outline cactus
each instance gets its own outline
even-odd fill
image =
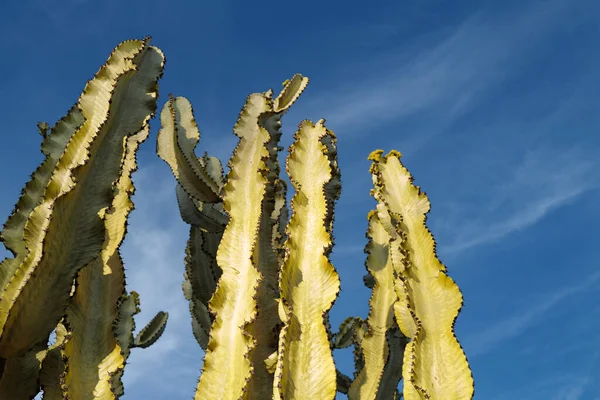
[[[148,136],[150,119],[156,110],[157,82],[163,71],[164,57],[159,49],[150,45],[147,39],[125,41],[117,46],[92,80],[88,82],[76,105],[50,130],[47,123],[37,123],[43,139],[41,148],[46,157],[25,187],[18,202],[0,234],[0,238],[13,255],[0,263],[0,361],[1,367],[0,398],[33,398],[43,387],[45,399],[116,399],[123,393],[120,380],[130,347],[147,347],[161,335],[168,316],[162,312],[134,339],[133,315],[140,311],[137,293],[126,294],[125,275],[119,248],[125,234],[127,217],[133,206],[130,197],[134,190],[131,174],[137,169],[135,155],[138,147]],[[53,346],[47,347],[49,335],[55,329],[57,339]]]
[[[395,317],[402,332],[411,339],[404,354],[404,394],[407,399],[432,398],[464,399],[473,397],[473,378],[464,353],[454,334],[453,326],[463,302],[462,296],[456,284],[446,273],[446,269],[436,256],[434,239],[425,224],[426,215],[430,208],[429,199],[412,182],[412,177],[400,161],[401,153],[392,150],[387,156],[382,156],[383,150],[377,150],[368,157],[374,162],[371,168],[375,188],[372,193],[378,203],[377,213],[389,237],[391,263],[396,274],[394,285],[398,300],[394,305]]]
[[[336,391],[348,394],[349,399],[427,399],[460,400],[473,398],[473,380],[466,358],[452,331],[463,300],[459,290],[435,255],[433,238],[424,224],[429,203],[400,162],[400,153],[393,151],[384,158],[379,150],[371,154],[374,188],[371,192],[378,205],[368,216],[365,286],[372,290],[368,318],[352,317],[345,320],[335,334],[329,329],[328,313],[339,292],[339,278],[328,257],[333,245],[332,232],[334,204],[340,193],[340,174],[337,164],[336,137],[321,121],[302,121],[287,159],[287,172],[295,190],[291,204],[292,214],[289,220],[285,199],[286,187],[277,162],[282,115],[307,87],[308,79],[298,74],[284,82],[282,92],[274,100],[272,91],[250,94],[233,130],[240,140],[229,163],[230,170],[224,178],[220,160],[207,155],[196,157],[194,151],[200,139],[191,104],[184,97],[171,98],[162,111],[157,153],[170,166],[177,181],[176,194],[182,218],[191,228],[186,252],[183,291],[190,304],[193,332],[206,355],[195,399],[334,399]],[[354,345],[355,371],[353,379],[336,370],[332,351]],[[400,379],[404,379],[404,394],[397,390]]]
[[[389,239],[382,224],[378,218],[376,212],[371,212],[368,217],[369,225],[367,236],[370,239],[366,249],[368,255],[366,263],[370,276],[374,278],[369,314],[367,320],[356,324],[354,330],[360,330],[360,341],[356,333],[353,337],[356,351],[361,360],[356,376],[349,389],[348,398],[376,398],[389,399],[394,398],[397,385],[401,378],[402,369],[394,366],[402,357],[406,343],[405,338],[398,330],[393,317],[393,308],[396,298],[392,260],[389,256]],[[393,357],[393,351],[399,351],[399,356]]]
[[[333,399],[339,391],[352,400],[423,399],[464,400],[473,398],[473,378],[463,350],[454,335],[453,326],[462,305],[462,294],[436,255],[434,240],[425,223],[430,204],[394,151],[383,157],[381,149],[370,154],[375,209],[368,214],[365,286],[371,289],[368,317],[348,317],[335,333],[330,329],[329,314],[340,291],[340,279],[329,258],[333,245],[334,206],[341,193],[341,175],[337,160],[336,135],[325,126],[325,120],[301,122],[286,160],[286,171],[294,190],[289,214],[286,199],[287,188],[278,161],[282,117],[302,94],[309,80],[298,73],[286,82],[276,98],[272,90],[248,96],[233,130],[239,139],[226,174],[218,157],[194,154],[201,138],[189,100],[171,96],[161,111],[156,153],[169,165],[176,179],[175,192],[182,219],[190,225],[182,290],[189,303],[194,335],[206,355],[194,398],[199,399]],[[164,55],[146,39],[122,42],[85,88],[76,105],[53,127],[38,121],[45,159],[32,176],[0,235],[13,256],[0,263],[0,398],[32,398],[42,389],[45,399],[118,399],[125,391],[121,380],[130,349],[151,347],[165,331],[169,313],[160,311],[134,338],[135,316],[141,309],[138,293],[126,291],[124,266],[120,251],[132,205],[132,174],[136,169],[136,149],[149,135],[149,121],[156,109],[157,84],[164,66]],[[333,350],[354,346],[355,375],[348,377],[335,368]],[[404,380],[404,394],[397,390],[400,380]],[[47,345],[53,330],[57,340]]]

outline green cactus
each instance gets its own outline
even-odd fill
[[[193,331],[206,355],[195,399],[334,399],[336,391],[346,393],[350,399],[400,399],[403,395],[396,388],[404,377],[405,399],[470,399],[473,395],[473,380],[465,356],[453,335],[453,324],[462,296],[434,254],[432,239],[423,221],[429,205],[400,163],[397,151],[383,158],[380,151],[372,153],[373,195],[380,204],[368,216],[369,221],[365,284],[372,292],[368,318],[350,317],[342,323],[337,334],[329,331],[328,312],[339,292],[339,277],[327,257],[331,251],[334,203],[341,192],[335,135],[320,122],[303,121],[298,130],[287,161],[287,171],[295,190],[289,220],[285,198],[286,189],[277,161],[281,114],[300,96],[308,81],[299,74],[284,82],[281,94],[273,100],[271,91],[249,95],[234,129],[240,140],[229,163],[230,171],[224,178],[220,162],[215,157],[196,157],[193,152],[201,139],[190,104],[184,97],[172,98],[163,108],[157,149],[159,156],[169,164],[177,181],[176,192],[182,219],[191,226],[185,261],[184,294],[190,303]],[[355,356],[355,378],[348,377],[336,370],[331,351],[353,345]]]
[[[0,263],[0,359],[3,366],[0,381],[0,398],[12,399],[33,398],[42,387],[45,399],[116,399],[123,392],[120,380],[130,347],[147,347],[161,335],[168,315],[161,313],[133,340],[132,333],[134,327],[132,316],[140,310],[137,294],[128,295],[125,290],[125,276],[119,248],[125,234],[127,217],[133,206],[130,197],[134,190],[131,174],[137,169],[135,155],[138,147],[148,136],[150,119],[156,110],[157,82],[163,71],[164,57],[159,49],[150,45],[147,39],[126,41],[118,45],[93,79],[89,81],[77,103],[51,130],[47,123],[37,123],[43,137],[42,150],[46,157],[25,187],[18,202],[0,234],[0,238],[13,255]],[[48,337],[54,329],[58,340],[47,348]]]

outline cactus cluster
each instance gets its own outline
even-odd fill
[[[286,188],[278,163],[281,117],[304,90],[309,80],[298,74],[285,81],[281,93],[274,99],[272,90],[249,95],[233,130],[240,140],[229,162],[229,171],[225,177],[218,158],[193,155],[201,137],[189,101],[182,97],[172,98],[163,109],[158,140],[158,155],[169,164],[177,181],[176,192],[182,218],[190,227],[183,291],[190,302],[193,330],[206,355],[195,399],[333,399],[337,390],[352,399],[394,399],[402,397],[396,388],[403,377],[405,399],[470,399],[473,394],[473,381],[466,358],[452,331],[462,300],[460,292],[436,256],[433,239],[425,225],[425,215],[429,210],[429,200],[412,183],[412,178],[400,162],[400,153],[393,151],[384,157],[379,149],[370,155],[376,207],[369,215],[365,285],[372,289],[368,319],[349,317],[334,334],[329,327],[328,313],[339,293],[339,277],[328,256],[333,246],[332,233],[334,204],[340,194],[341,182],[337,161],[336,138],[323,121],[300,123],[287,158],[286,171],[295,191],[289,219],[285,200]],[[354,345],[356,374],[351,379],[335,369],[332,350]]]
[[[284,168],[294,191],[288,210],[287,186],[278,161],[283,116],[302,94],[309,80],[298,73],[285,82],[277,97],[272,90],[248,96],[233,130],[239,141],[225,171],[218,157],[195,154],[201,137],[188,99],[171,96],[161,111],[156,154],[169,165],[176,180],[175,191],[182,219],[190,226],[185,259],[183,294],[189,302],[193,334],[206,354],[194,398],[198,400],[334,399],[337,392],[347,393],[349,399],[425,399],[460,400],[473,398],[473,378],[464,353],[452,330],[463,301],[460,291],[436,256],[434,240],[425,223],[430,204],[401,162],[401,153],[376,151],[370,154],[376,208],[368,214],[365,285],[372,290],[367,318],[348,317],[334,333],[328,315],[340,292],[340,279],[330,260],[335,204],[341,193],[341,175],[337,160],[336,135],[321,121],[302,121],[295,134]],[[46,123],[37,125],[44,138],[42,150],[47,157],[32,177],[0,237],[14,256],[0,264],[0,398],[27,399],[42,390],[46,399],[117,399],[123,392],[121,378],[130,348],[151,346],[164,331],[168,315],[161,311],[135,338],[133,317],[139,310],[138,294],[125,291],[125,275],[119,248],[124,236],[134,188],[131,175],[136,168],[135,151],[148,135],[148,122],[156,110],[157,84],[164,65],[163,54],[146,40],[122,42],[85,89],[76,106],[50,130]],[[350,378],[336,369],[332,351],[354,346],[355,374]],[[55,330],[56,342],[48,346],[48,336]],[[403,379],[403,394],[396,388]]]
[[[127,217],[133,207],[130,197],[133,192],[132,174],[137,167],[135,155],[139,145],[149,136],[149,121],[156,110],[157,82],[163,72],[164,56],[159,49],[150,45],[148,39],[125,41],[114,49],[107,61],[85,87],[78,101],[52,129],[42,123],[38,124],[43,135],[42,151],[46,157],[25,187],[19,200],[4,226],[0,238],[13,257],[4,259],[0,265],[0,399],[30,399],[43,389],[45,399],[117,399],[123,392],[121,377],[131,348],[148,346],[158,339],[164,329],[168,315],[162,311],[134,338],[134,315],[140,311],[139,294],[125,290],[125,273],[119,248],[125,234]],[[56,341],[48,347],[49,337],[54,330]]]

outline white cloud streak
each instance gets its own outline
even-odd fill
[[[469,207],[456,207],[462,215],[448,217],[441,225],[450,237],[450,231],[454,240],[448,245],[440,246],[440,253],[451,255],[488,243],[500,240],[510,234],[527,228],[535,224],[554,210],[565,205],[592,190],[600,187],[600,163],[589,152],[579,148],[573,148],[569,151],[541,147],[526,153],[521,162],[512,172],[508,182],[486,188],[484,198],[479,202],[484,205]]]
[[[490,87],[499,83],[519,67],[522,56],[562,18],[562,12],[569,2],[552,0],[524,10],[518,9],[499,18],[494,10],[482,10],[463,23],[452,33],[436,45],[425,49],[415,54],[407,54],[405,49],[395,49],[401,55],[392,60],[388,71],[370,68],[368,72],[360,72],[353,76],[344,76],[344,82],[354,82],[350,87],[346,85],[307,104],[302,113],[307,109],[316,110],[327,116],[328,123],[337,131],[348,133],[358,132],[367,125],[388,120],[398,120],[425,112],[438,126],[431,134],[437,133],[476,103]],[[416,140],[423,142],[427,137],[421,132]]]
[[[582,379],[580,379],[574,384],[561,389],[551,400],[578,400],[582,399],[582,395],[585,389],[589,382],[589,377],[585,377]]]
[[[590,386],[594,381],[596,367],[600,354],[600,350],[596,350],[591,356],[588,364],[583,368],[571,368],[567,369],[555,368],[552,373],[541,375],[545,378],[534,381],[529,380],[526,385],[521,385],[502,391],[492,398],[495,400],[512,400],[516,398],[531,399],[572,400],[580,400],[591,399]],[[600,400],[596,395],[595,400]]]
[[[472,358],[483,355],[491,351],[498,345],[503,342],[521,335],[534,325],[542,320],[549,310],[569,298],[587,290],[596,285],[600,280],[600,272],[596,272],[582,279],[582,283],[553,290],[552,292],[539,299],[534,305],[479,332],[465,337],[464,342],[467,353],[471,359]]]

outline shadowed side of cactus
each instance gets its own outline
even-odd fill
[[[304,399],[309,398],[334,399],[337,388],[337,378],[328,329],[327,314],[339,293],[340,285],[339,277],[328,257],[334,244],[332,236],[334,203],[339,197],[341,190],[340,174],[337,162],[336,137],[324,124],[324,119],[314,124],[309,121],[303,121],[295,135],[287,161],[287,171],[295,190],[291,204],[292,215],[286,229],[287,239],[285,243],[286,255],[282,268],[279,281],[281,297],[279,304],[284,325],[279,336],[278,356],[273,389],[274,399]]]

